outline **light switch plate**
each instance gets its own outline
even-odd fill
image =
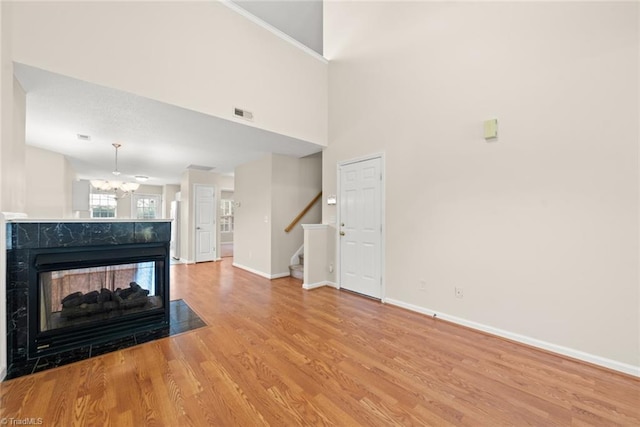
[[[497,119],[492,119],[484,121],[484,138],[487,139],[493,139],[497,138]]]

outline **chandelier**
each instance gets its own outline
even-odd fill
[[[94,188],[104,191],[114,191],[117,198],[127,197],[139,188],[140,183],[130,182],[124,182],[117,180],[100,180],[97,179],[89,181]],[[118,169],[118,150],[122,145],[114,142],[112,145],[115,149],[115,170],[112,172],[116,177],[120,175],[120,171]]]

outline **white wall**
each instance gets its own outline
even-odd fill
[[[5,165],[9,160],[8,156],[4,157],[11,138],[12,116],[13,101],[12,96],[8,96],[9,93],[13,93],[13,66],[11,60],[10,26],[9,11],[5,11],[9,6],[7,2],[0,2],[0,155],[0,211],[6,209],[5,205],[4,185],[2,184],[6,166]],[[4,312],[0,318],[4,319]],[[3,276],[0,281],[4,280]]]
[[[303,288],[310,289],[328,284],[327,277],[329,270],[329,263],[333,261],[328,258],[328,246],[327,242],[329,234],[329,227],[325,224],[304,224],[304,271]]]
[[[272,163],[269,155],[257,160],[240,166],[235,169],[235,200],[239,205],[235,211],[234,253],[234,264],[265,275],[269,275],[271,271],[271,190]]]
[[[24,212],[26,203],[25,154],[25,130],[26,108],[26,95],[19,83],[11,74],[6,78],[5,73],[13,73],[12,64],[3,64],[3,76],[2,97],[3,109],[2,138],[0,162],[2,163],[1,176],[3,189],[0,204],[0,211]]]
[[[26,213],[31,218],[50,219],[72,218],[71,206],[73,171],[68,161],[63,155],[31,146],[25,146],[26,184]]]
[[[326,145],[327,127],[327,64],[297,48],[218,2],[16,2],[13,6],[13,57],[14,61],[231,120],[234,105],[254,112],[254,121],[242,123],[316,143]]]
[[[330,143],[324,154],[324,194],[336,193],[336,162],[380,151],[386,154],[386,300],[418,310],[430,310],[508,332],[599,363],[640,374],[638,154],[639,119],[638,100],[638,5],[634,3],[563,3],[325,2],[325,55],[331,60],[329,81]],[[482,140],[482,121],[493,118],[499,119],[499,138],[495,143]],[[336,216],[335,206],[324,206],[325,222]],[[464,299],[454,298],[454,286],[464,288]],[[428,283],[425,291],[418,289],[421,281]]]
[[[223,191],[234,192],[235,184],[235,179],[233,175],[219,175],[218,178],[218,183],[220,187],[220,191],[222,192]]]

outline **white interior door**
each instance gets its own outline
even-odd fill
[[[195,261],[198,262],[212,261],[216,259],[216,215],[215,192],[214,187],[205,185],[195,184],[194,189],[195,227]]]
[[[374,158],[340,166],[340,198],[339,203],[340,223],[338,228],[340,235],[340,287],[375,298],[382,298],[381,266],[382,257],[382,181],[381,158]]]

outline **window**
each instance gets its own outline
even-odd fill
[[[161,199],[159,195],[154,195],[134,194],[132,197],[133,208],[134,210],[134,214],[137,219],[155,219],[159,217],[158,212],[161,203]]]
[[[91,218],[116,218],[116,213],[117,201],[114,194],[102,193],[91,193],[90,196],[90,202]]]
[[[233,200],[226,199],[222,199],[220,207],[221,211],[220,216],[220,231],[230,233],[234,231],[234,223]]]

